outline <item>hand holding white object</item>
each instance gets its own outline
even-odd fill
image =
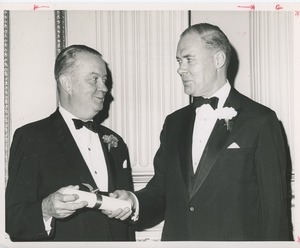
[[[122,220],[124,220],[128,218],[132,215],[133,211],[137,211],[136,210],[137,203],[133,194],[133,193],[130,192],[125,190],[117,190],[114,192],[109,194],[110,196],[111,197],[125,201],[126,201],[129,203],[130,207],[128,208],[119,207],[117,210],[113,211],[101,211],[105,214],[110,218],[114,218]],[[133,217],[133,221],[136,218],[134,213]]]
[[[78,185],[74,186],[70,185],[70,186],[62,188],[46,197],[42,202],[42,212],[44,220],[46,221],[52,217],[57,218],[65,218],[75,213],[76,210],[84,207],[88,204],[87,203],[86,201],[77,201],[78,197],[77,195],[66,195],[61,192],[68,188],[69,189],[76,190],[80,189]]]
[[[80,197],[74,202],[80,202],[85,201],[88,203],[87,207],[92,208],[96,208],[101,210],[110,211],[114,211],[118,209],[122,209],[127,208],[131,209],[131,205],[129,201],[114,198],[94,193],[92,193],[71,188],[63,188],[60,192],[63,194],[72,194],[77,195]]]

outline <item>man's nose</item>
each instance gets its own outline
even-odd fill
[[[177,70],[177,72],[181,77],[182,73],[188,72],[187,71],[187,69],[185,63],[181,62],[183,63],[179,64],[179,66]]]
[[[99,90],[106,93],[108,90],[108,89],[105,82],[101,81],[98,83],[98,90]]]

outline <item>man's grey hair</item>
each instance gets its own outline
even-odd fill
[[[191,26],[184,31],[181,35],[181,38],[188,34],[194,33],[198,35],[201,40],[204,47],[208,49],[209,51],[214,52],[222,51],[225,53],[226,57],[226,67],[228,67],[230,61],[231,53],[231,45],[227,37],[219,27],[211,24],[205,23],[200,23]]]
[[[84,45],[72,45],[68,47],[67,47],[60,52],[56,59],[55,64],[54,73],[56,82],[59,83],[59,80],[60,76],[70,72],[70,69],[72,69],[76,61],[76,58],[77,54],[83,53],[87,53],[96,55],[102,58],[102,56],[99,52],[94,49]]]

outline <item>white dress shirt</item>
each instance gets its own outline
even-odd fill
[[[206,145],[209,138],[216,122],[217,117],[214,113],[215,110],[208,104],[204,104],[196,109],[196,115],[194,125],[192,141],[192,159],[194,172],[196,172],[198,165]],[[219,99],[218,103],[217,108],[222,108],[229,94],[231,87],[228,80],[224,86],[223,86],[214,94],[210,97],[218,97]]]

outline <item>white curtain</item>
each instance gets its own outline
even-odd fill
[[[288,174],[291,181],[292,207],[292,219],[295,227],[296,226],[294,194],[295,196],[295,180],[294,180],[296,161],[295,160],[295,138],[294,119],[295,113],[294,98],[294,41],[293,12],[257,11],[259,12],[250,12],[250,35],[251,87],[251,98],[271,108],[276,112],[278,117],[282,124],[285,134],[290,156],[288,159]]]

